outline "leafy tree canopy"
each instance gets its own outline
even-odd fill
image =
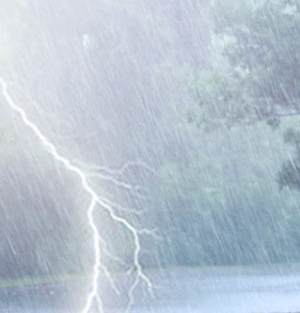
[[[279,125],[279,117],[283,115],[299,114],[300,84],[299,80],[300,72],[300,44],[299,40],[300,32],[300,1],[267,1],[259,5],[251,5],[244,0],[234,2],[216,1],[213,7],[214,24],[212,46],[213,70],[204,76],[193,78],[193,83],[191,89],[191,94],[196,103],[195,108],[197,122],[199,126],[199,119],[210,122],[214,119],[223,119],[230,126],[237,122],[252,123],[262,119],[275,128]]]

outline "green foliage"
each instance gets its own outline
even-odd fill
[[[300,261],[298,228],[300,224],[297,195],[287,188],[279,194],[275,178],[278,166],[283,159],[281,135],[276,115],[277,106],[292,107],[299,99],[299,16],[297,11],[291,14],[285,13],[285,7],[267,3],[254,10],[246,1],[219,1],[215,5],[215,24],[212,48],[213,70],[206,72],[187,75],[192,104],[187,104],[182,113],[189,124],[173,127],[177,120],[166,103],[177,103],[181,110],[181,99],[169,100],[178,97],[172,85],[186,77],[186,67],[172,61],[176,52],[186,40],[175,46],[175,31],[164,15],[137,14],[134,3],[125,6],[119,1],[104,1],[111,11],[123,11],[131,17],[132,29],[139,29],[146,42],[150,44],[143,60],[137,64],[139,51],[135,45],[126,45],[128,60],[128,71],[119,73],[126,83],[122,86],[122,79],[116,82],[121,99],[136,106],[124,107],[124,112],[119,105],[111,108],[126,114],[126,124],[110,123],[121,127],[111,129],[118,139],[104,141],[103,135],[101,144],[117,165],[124,159],[145,159],[155,167],[155,175],[133,169],[124,181],[136,180],[135,186],[147,186],[149,193],[146,201],[118,190],[114,199],[110,197],[117,187],[108,184],[104,187],[96,183],[92,186],[115,203],[121,203],[127,211],[115,204],[114,210],[140,229],[155,229],[157,237],[141,232],[140,259],[144,267],[252,264]],[[1,123],[1,182],[0,209],[2,214],[1,229],[5,235],[0,262],[3,266],[1,275],[7,277],[38,274],[54,274],[86,271],[92,268],[93,252],[90,229],[87,224],[86,211],[89,201],[81,193],[80,182],[70,173],[55,165],[51,157],[35,146],[32,134],[16,128],[13,122]],[[117,223],[103,210],[96,210],[95,217],[103,239],[101,257],[104,265],[112,271],[129,270],[132,264],[133,248],[132,234]],[[300,190],[300,162],[297,156],[288,161],[278,175],[279,184]],[[148,57],[151,61],[146,71],[144,86],[131,85],[128,73],[137,68],[135,81],[143,82],[138,73],[143,64],[148,64]],[[289,130],[285,135],[285,141],[299,149],[299,131]],[[272,133],[266,124],[246,126],[264,118],[276,130]],[[163,57],[156,57],[152,45],[155,41]],[[49,83],[49,94],[54,96],[57,92],[55,85]],[[141,109],[141,103],[152,105],[146,115]],[[117,56],[108,63],[116,65],[121,59],[117,53],[111,53]],[[137,98],[132,97],[130,89],[142,90]],[[63,117],[57,119],[54,113],[43,120],[55,118],[56,127]],[[115,30],[128,32],[126,28],[119,30],[117,22],[107,34]],[[88,154],[101,151],[94,147],[85,150]],[[243,123],[244,128],[231,128],[235,123]],[[158,33],[151,35],[156,25],[161,25]],[[177,47],[165,53],[163,46]],[[209,129],[210,133],[198,132],[197,128]],[[123,136],[131,126],[130,136]],[[95,130],[100,122],[95,117]],[[190,37],[183,33],[183,39]],[[72,58],[69,67],[73,69]],[[20,139],[18,133],[25,135]],[[137,209],[134,214],[130,208]],[[125,66],[121,61],[120,69]],[[174,78],[174,73],[181,77]]]
[[[293,145],[295,145],[297,152],[300,151],[300,131],[295,130],[295,129],[290,128],[286,130],[284,134],[284,142]]]
[[[274,131],[264,124],[258,124],[245,127],[236,127],[226,132],[216,129],[197,138],[203,145],[196,146],[194,141],[181,143],[178,149],[182,153],[166,158],[160,169],[159,176],[151,188],[152,201],[149,212],[162,238],[155,243],[147,257],[142,253],[143,266],[155,266],[159,260],[159,266],[181,265],[186,266],[213,265],[262,264],[292,262],[300,260],[300,255],[297,249],[298,236],[292,238],[298,220],[297,201],[298,195],[286,189],[280,193],[275,179],[280,161],[285,159],[285,149],[282,145],[281,133],[279,129]]]
[[[299,1],[287,4],[282,1],[268,1],[258,7],[248,8],[245,1],[217,1],[214,8],[215,25],[212,46],[213,56],[216,61],[211,72],[201,74],[201,78],[193,80],[190,84],[193,103],[190,108],[189,116],[193,116],[192,120],[198,127],[207,124],[221,127],[225,125],[229,127],[235,124],[254,124],[264,119],[274,130],[278,129],[281,121],[281,115],[289,115],[299,112],[299,78],[300,48],[299,44],[300,26]],[[219,252],[212,251],[209,247],[203,247],[204,251],[209,252],[210,257],[231,264],[235,262],[248,263],[298,261],[300,256],[297,250],[299,236],[296,231],[299,224],[299,203],[296,195],[282,195],[288,191],[300,191],[300,132],[289,126],[284,135],[284,142],[294,147],[295,153],[286,161],[273,181],[267,181],[266,176],[254,176],[250,169],[255,170],[254,164],[249,169],[251,179],[244,175],[244,179],[229,186],[226,194],[222,188],[221,208],[211,211],[215,225],[214,232],[211,227],[207,228],[212,237],[218,235],[216,241],[219,245]],[[269,168],[270,158],[261,157],[258,159],[253,158],[253,163]],[[278,149],[283,144],[272,139],[269,143],[269,149]],[[275,190],[279,183],[281,194]],[[270,190],[262,188],[268,184]],[[264,150],[263,146],[259,145],[259,149]],[[247,224],[247,220],[252,222]]]
[[[298,158],[291,160],[288,161],[284,163],[281,170],[278,175],[278,181],[280,189],[281,189],[285,186],[287,186],[291,188],[295,188],[300,191],[300,159],[298,156]]]
[[[213,8],[214,24],[212,46],[212,55],[214,63],[212,72],[203,75],[190,84],[192,98],[195,104],[193,109],[198,124],[209,123],[214,119],[222,119],[226,125],[232,125],[238,123],[254,123],[264,118],[273,128],[278,127],[280,121],[278,117],[282,109],[288,112],[299,111],[298,105],[300,98],[299,78],[300,58],[300,44],[298,39],[300,35],[300,14],[298,10],[299,3],[286,4],[282,2],[274,2],[268,1],[255,8],[241,0],[230,2],[217,1]]]
[[[294,156],[290,156],[289,160],[286,161],[283,165],[277,176],[277,180],[279,185],[280,191],[284,187],[288,187],[292,189],[300,190],[300,132],[297,130],[292,128],[288,128],[284,134],[284,142],[291,145],[295,147],[295,151]]]
[[[268,97],[272,100],[273,104],[277,103],[283,106],[292,106],[299,98],[298,83],[300,54],[299,53],[300,17],[299,13],[289,14],[285,14],[283,9],[284,8],[266,3],[262,6],[254,11],[249,11],[250,17],[240,22],[233,18],[230,33],[236,38],[237,43],[234,49],[224,51],[225,55],[229,58],[230,64],[234,67],[238,66],[251,72],[255,71],[258,79],[254,81],[252,85],[254,98],[261,97]]]
[[[244,78],[239,78],[234,74],[229,74],[222,71],[214,71],[194,81],[190,93],[196,105],[192,114],[196,115],[197,125],[200,126],[212,124],[217,124],[221,125],[225,122],[226,125],[230,126],[240,121],[249,123],[254,120],[255,110],[250,101],[248,87],[249,89],[249,84],[253,78],[245,74]]]

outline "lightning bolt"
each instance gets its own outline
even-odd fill
[[[43,134],[36,125],[29,120],[24,110],[14,103],[7,90],[7,84],[5,80],[0,77],[0,82],[2,85],[2,93],[10,108],[19,114],[24,124],[28,126],[35,134],[39,139],[46,149],[53,157],[56,161],[61,163],[70,171],[75,173],[80,177],[83,189],[92,197],[87,212],[88,222],[93,234],[93,244],[95,255],[95,261],[93,269],[92,290],[87,297],[85,306],[82,313],[90,313],[94,301],[98,302],[98,311],[103,312],[103,305],[98,293],[98,280],[100,273],[100,268],[104,269],[105,274],[110,278],[109,273],[101,263],[101,254],[99,242],[103,241],[100,236],[96,225],[93,218],[94,211],[97,204],[107,211],[113,220],[121,224],[131,232],[135,246],[133,263],[136,270],[136,277],[128,291],[129,301],[125,312],[129,312],[134,302],[134,291],[140,282],[143,281],[146,283],[149,293],[153,296],[153,287],[151,282],[148,277],[144,274],[141,266],[139,262],[140,244],[140,235],[144,234],[151,235],[151,231],[143,229],[139,230],[130,224],[127,220],[116,215],[110,203],[101,198],[97,194],[89,184],[87,180],[87,176],[81,169],[81,168],[71,163],[70,160],[58,154],[56,147]]]

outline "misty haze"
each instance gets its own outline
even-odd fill
[[[6,313],[182,313],[251,313],[300,313],[300,0],[59,0],[11,0],[0,2],[0,231],[0,311]]]

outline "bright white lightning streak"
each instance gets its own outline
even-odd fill
[[[114,221],[124,225],[133,235],[135,245],[134,258],[134,264],[137,271],[137,275],[136,278],[128,292],[129,298],[129,303],[127,307],[127,312],[129,312],[134,300],[133,293],[141,278],[145,282],[151,295],[152,295],[152,284],[147,276],[143,272],[138,259],[140,251],[140,247],[139,234],[145,233],[145,229],[140,231],[133,227],[128,221],[123,218],[116,216],[111,206],[101,199],[89,185],[87,181],[86,176],[82,170],[74,165],[67,159],[58,154],[56,147],[45,137],[35,124],[28,119],[24,110],[17,106],[11,98],[7,90],[7,84],[0,76],[0,82],[3,88],[2,92],[5,99],[11,108],[20,115],[24,124],[31,128],[47,149],[50,154],[55,158],[55,160],[60,162],[69,170],[77,174],[81,179],[83,188],[90,194],[92,198],[87,211],[88,221],[94,235],[93,239],[94,245],[95,257],[94,272],[93,277],[92,290],[87,298],[86,304],[82,312],[83,313],[89,313],[94,299],[98,302],[100,311],[103,312],[102,304],[97,292],[98,288],[99,268],[101,267],[100,256],[100,249],[99,245],[100,235],[93,219],[93,213],[97,203],[107,210]]]

